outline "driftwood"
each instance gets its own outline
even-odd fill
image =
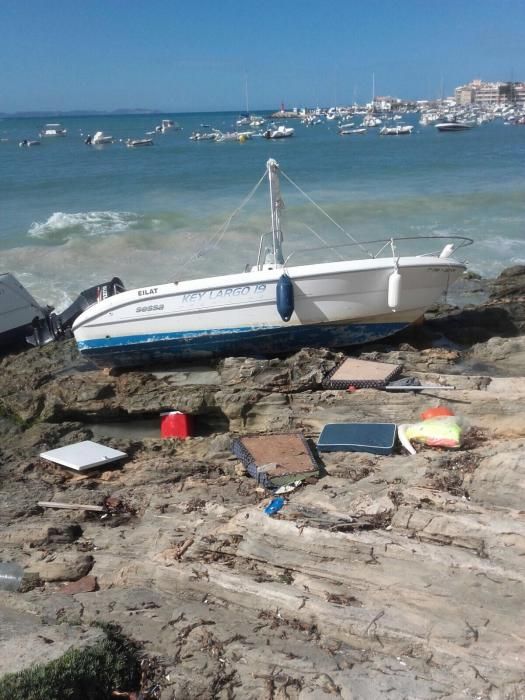
[[[38,501],[37,506],[45,508],[67,509],[76,510],[83,510],[87,511],[100,512],[104,513],[107,509],[102,506],[85,504],[75,504],[60,502],[48,501]]]

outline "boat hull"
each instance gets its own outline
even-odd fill
[[[233,329],[212,329],[200,332],[173,332],[155,336],[143,335],[121,337],[110,342],[100,341],[89,341],[79,344],[82,354],[101,366],[136,366],[159,362],[167,362],[174,359],[192,359],[210,357],[243,356],[273,356],[307,347],[342,347],[370,342],[389,336],[407,327],[411,322],[399,320],[395,322],[359,322],[348,324],[321,324],[271,328],[243,327]]]
[[[75,322],[73,330],[80,352],[102,365],[131,366],[183,357],[242,355],[266,355],[292,351],[305,346],[339,347],[373,341],[393,334],[415,321],[464,270],[464,266],[449,259],[409,258],[400,264],[401,289],[395,311],[388,306],[388,287],[393,268],[392,260],[372,260],[310,265],[286,269],[293,285],[294,310],[288,323],[280,317],[276,301],[277,285],[283,270],[258,271],[139,289],[122,293],[89,307]]]

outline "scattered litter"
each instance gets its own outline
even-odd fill
[[[454,416],[454,412],[449,408],[445,406],[438,406],[426,410],[420,414],[420,418],[424,421],[433,418],[447,416]]]
[[[170,411],[161,413],[161,438],[174,438],[185,439],[191,436],[192,432],[192,423],[191,416],[180,411]]]
[[[395,388],[400,387],[398,388],[411,387],[420,387],[421,383],[419,379],[414,377],[405,377],[392,382],[388,382],[387,388]]]
[[[409,426],[409,424],[401,424],[397,426],[397,430],[398,438],[401,444],[409,453],[409,454],[413,455],[417,454],[415,449],[406,435],[406,430]]]
[[[81,510],[90,511],[101,512],[105,512],[106,510],[103,506],[83,504],[74,504],[59,502],[55,502],[39,501],[37,505],[44,508],[69,509]]]
[[[246,436],[233,440],[231,447],[232,451],[243,463],[248,473],[267,489],[290,484],[311,477],[319,477],[319,467],[303,435],[299,433],[281,433],[268,435]]]
[[[280,496],[276,498],[273,498],[269,504],[264,508],[264,513],[270,516],[275,514],[280,511],[287,501],[282,497]]]
[[[431,446],[437,447],[460,448],[463,429],[461,419],[455,416],[440,416],[405,426],[404,433],[409,441],[416,441]]]
[[[20,587],[23,577],[23,570],[21,566],[13,562],[0,562],[0,590],[9,591],[18,591]]]
[[[430,389],[437,390],[449,390],[457,388],[451,385],[444,385],[438,384],[430,385],[422,385],[419,379],[412,377],[408,377],[390,383],[383,387],[387,390],[406,391],[418,391]]]
[[[302,480],[298,480],[288,485],[284,485],[278,488],[275,492],[276,495],[281,495],[290,493],[294,491],[300,486],[303,484]]]
[[[384,388],[386,384],[401,372],[402,366],[386,363],[351,358],[347,358],[331,372],[324,381],[323,384],[326,388],[343,389],[356,388]]]
[[[92,441],[83,441],[68,446],[41,453],[40,457],[47,460],[69,468],[81,471],[109,464],[127,457],[126,453],[113,449]]]
[[[339,451],[366,452],[383,455],[391,454],[394,448],[396,433],[396,425],[392,423],[334,423],[325,425],[322,431],[317,444],[318,450],[322,452]]]

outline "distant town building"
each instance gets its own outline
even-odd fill
[[[509,104],[515,104],[525,105],[525,83],[521,82],[486,82],[476,79],[466,85],[460,86],[455,89],[455,98],[457,103],[463,105],[473,104],[486,105]]]

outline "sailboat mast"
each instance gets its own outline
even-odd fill
[[[245,74],[245,99],[246,109],[246,113],[249,114],[249,109],[248,90],[248,83],[247,74]]]
[[[282,249],[282,244],[283,240],[280,222],[280,210],[283,205],[280,192],[279,171],[279,165],[275,159],[268,159],[267,166],[269,182],[272,230],[273,259],[275,264],[284,264]]]

